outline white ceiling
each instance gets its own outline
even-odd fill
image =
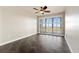
[[[12,10],[17,10],[19,12],[32,15],[38,16],[43,14],[38,14],[40,13],[36,14],[35,15],[35,10],[32,8],[38,8],[39,10],[40,6],[18,6],[14,7],[10,6],[11,7],[4,7]],[[47,13],[44,15],[48,14],[59,13],[65,11],[65,7],[63,6],[48,6],[48,10],[52,11],[50,12],[52,13]]]

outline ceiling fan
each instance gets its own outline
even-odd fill
[[[46,13],[50,13],[50,10],[47,10],[48,7],[47,6],[41,7],[39,8],[41,9],[33,8],[33,9],[37,11],[34,13],[39,13],[43,14]]]

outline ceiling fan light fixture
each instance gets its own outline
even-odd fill
[[[41,11],[39,12],[42,14],[45,12]]]
[[[43,14],[46,13],[50,13],[50,10],[47,10],[47,6],[43,6],[45,7],[40,7],[40,9],[34,8],[32,8],[38,12],[34,12],[37,13]]]

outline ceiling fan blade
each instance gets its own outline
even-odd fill
[[[51,12],[48,10],[43,12],[49,12],[47,13]]]
[[[47,9],[47,6],[45,6],[44,5],[43,10]]]
[[[33,9],[38,10],[37,8],[33,8]]]

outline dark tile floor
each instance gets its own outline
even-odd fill
[[[64,37],[53,36],[49,35],[42,35],[36,34],[38,35],[35,35],[22,39],[8,44],[3,46],[0,46],[0,53],[70,53],[70,51],[66,42],[64,38]]]

